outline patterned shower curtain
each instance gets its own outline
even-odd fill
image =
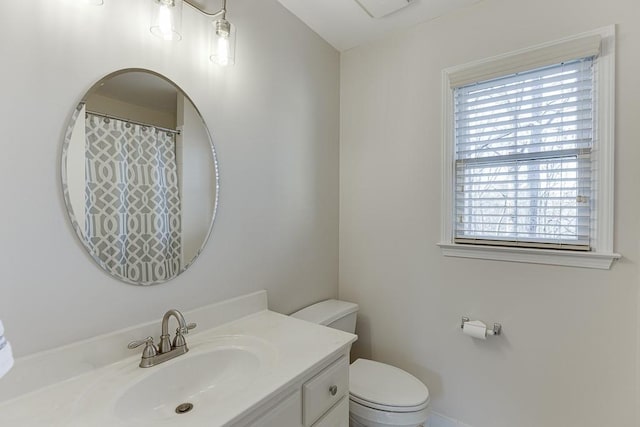
[[[181,265],[181,226],[180,201],[175,150],[175,133],[87,113],[86,120],[86,212],[85,231],[88,243],[93,251],[110,272],[131,282],[142,284],[148,284],[167,280],[179,273]]]

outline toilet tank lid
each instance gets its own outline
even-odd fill
[[[292,314],[290,315],[296,318],[323,325],[328,325],[341,318],[358,311],[358,304],[332,299],[314,304]]]

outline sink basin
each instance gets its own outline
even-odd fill
[[[224,405],[225,399],[241,394],[261,372],[274,363],[276,353],[270,343],[255,337],[238,335],[217,337],[190,347],[189,353],[150,368],[139,368],[136,361],[127,360],[107,369],[98,381],[77,401],[75,414],[82,416],[83,421],[93,418],[100,421],[99,425],[149,426],[202,417],[220,405]],[[94,409],[98,407],[105,408],[98,413]]]
[[[222,347],[190,357],[185,356],[177,359],[174,363],[163,368],[161,365],[156,366],[157,370],[130,387],[118,400],[115,407],[115,412],[118,417],[125,419],[144,417],[150,421],[159,418],[163,419],[176,414],[176,406],[185,403],[193,404],[195,410],[200,402],[205,399],[212,403],[238,391],[250,383],[259,371],[261,364],[258,355],[244,348],[228,348]]]

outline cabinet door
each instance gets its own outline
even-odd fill
[[[301,394],[299,390],[294,393],[268,412],[258,420],[251,424],[251,427],[298,427],[302,426],[301,420],[302,416],[301,412],[302,408]]]

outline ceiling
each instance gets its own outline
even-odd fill
[[[482,0],[414,0],[405,7],[389,15],[379,18],[372,18],[356,0],[277,0],[284,6],[339,51],[344,51],[367,42],[378,39],[391,32],[433,19],[463,7],[476,3]],[[396,4],[396,0],[370,0],[383,6],[385,2]],[[363,4],[367,1],[360,0]]]

